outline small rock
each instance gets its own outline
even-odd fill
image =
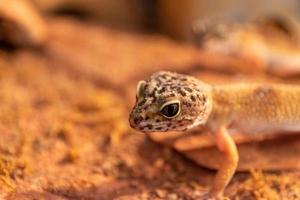
[[[155,189],[155,193],[158,197],[163,198],[165,197],[167,192],[166,191],[161,189],[157,189],[156,191]]]
[[[177,194],[173,193],[171,194],[169,194],[167,199],[170,200],[178,200],[178,198]]]

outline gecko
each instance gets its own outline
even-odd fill
[[[129,122],[131,127],[137,130],[145,133],[156,132],[179,131],[185,131],[200,125],[206,126],[212,134],[217,148],[222,154],[224,160],[218,170],[213,180],[212,185],[209,190],[204,196],[214,199],[222,199],[224,191],[232,178],[238,165],[239,157],[237,147],[230,134],[232,130],[237,131],[243,134],[258,134],[262,132],[274,133],[293,132],[300,131],[300,86],[290,84],[264,83],[239,83],[224,85],[209,85],[194,77],[173,72],[161,71],[153,74],[148,80],[142,80],[138,82],[136,92],[136,102],[129,116]]]

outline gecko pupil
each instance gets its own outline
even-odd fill
[[[179,104],[177,103],[174,103],[164,106],[162,110],[161,111],[162,115],[164,115],[164,116],[169,118],[174,117],[178,114],[179,110]]]

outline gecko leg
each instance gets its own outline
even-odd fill
[[[222,199],[224,190],[226,186],[227,186],[233,175],[237,167],[239,157],[238,153],[237,148],[233,140],[229,134],[226,127],[221,127],[216,133],[216,143],[218,148],[224,155],[225,160],[224,161],[220,166],[220,167],[214,179],[212,187],[210,191],[211,196],[218,199]]]

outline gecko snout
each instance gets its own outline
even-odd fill
[[[143,119],[143,117],[141,116],[133,115],[135,114],[131,113],[129,119],[130,126],[135,129],[137,128],[142,121]]]

